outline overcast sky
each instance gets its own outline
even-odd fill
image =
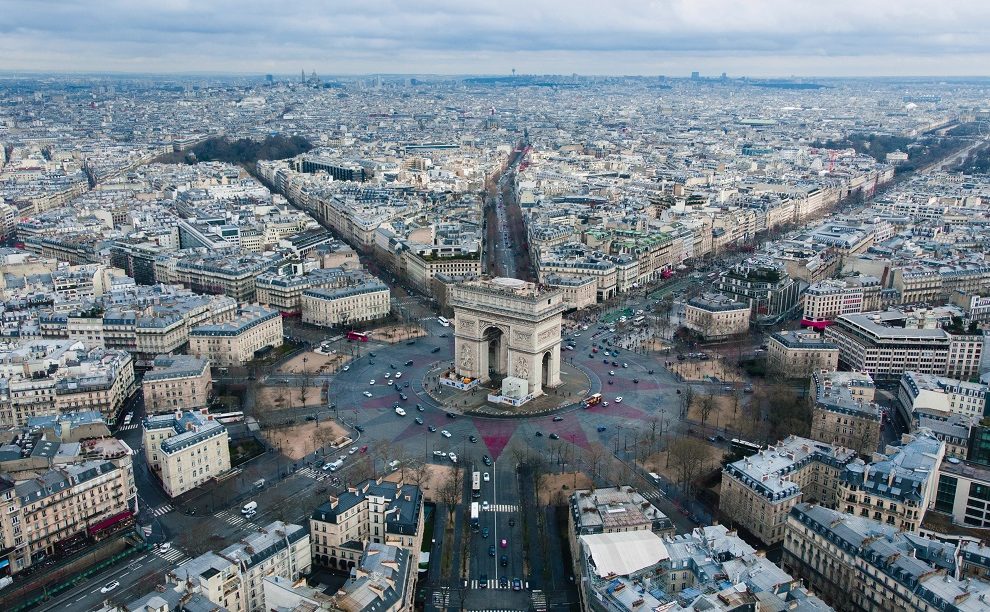
[[[683,76],[695,69],[709,75],[756,76],[987,75],[990,70],[990,0],[406,0],[349,0],[345,2],[306,0],[42,0],[22,1],[0,0],[0,70],[163,72],[297,73],[301,69],[326,74],[388,73],[479,74],[531,73],[632,74]]]

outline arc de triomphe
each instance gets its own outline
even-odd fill
[[[528,381],[528,394],[541,395],[544,387],[553,388],[560,385],[561,314],[565,308],[562,291],[543,288],[532,283],[510,278],[495,278],[459,283],[452,288],[450,302],[454,309],[455,327],[455,370],[458,375],[488,381],[493,375],[510,376]]]

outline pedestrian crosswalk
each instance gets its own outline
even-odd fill
[[[127,425],[123,425],[117,428],[117,431],[127,431],[135,429],[140,425],[137,423],[132,423]]]
[[[498,583],[498,580],[489,578],[484,585],[477,579],[471,580],[470,585],[470,589],[483,589],[485,588],[494,590],[498,589],[507,590],[511,590],[511,583],[507,583],[500,587]]]
[[[225,521],[227,523],[233,526],[238,526],[243,524],[248,521],[242,516],[225,510],[217,513],[214,516]]]
[[[329,474],[318,469],[308,466],[301,469],[296,473],[313,479],[317,481],[321,481],[329,477]]]
[[[547,609],[547,602],[545,594],[540,590],[535,590],[531,593],[532,609],[536,612],[545,612]]]
[[[518,512],[518,506],[514,504],[491,504],[482,510],[493,512]]]
[[[155,554],[165,560],[177,565],[189,558],[180,550],[175,548],[171,548],[167,550],[162,550],[156,549]]]
[[[170,504],[164,504],[157,507],[152,510],[152,514],[155,516],[162,516],[170,512],[175,508]]]

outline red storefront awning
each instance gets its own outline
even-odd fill
[[[132,511],[125,511],[96,523],[88,528],[88,532],[91,534],[101,531],[110,527],[133,516]]]

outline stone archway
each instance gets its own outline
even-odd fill
[[[454,310],[455,351],[454,368],[459,377],[486,381],[503,376],[526,380],[527,395],[540,395],[545,387],[557,387],[560,383],[561,314],[564,308],[562,292],[515,279],[498,278],[460,283],[452,287],[450,303]]]

